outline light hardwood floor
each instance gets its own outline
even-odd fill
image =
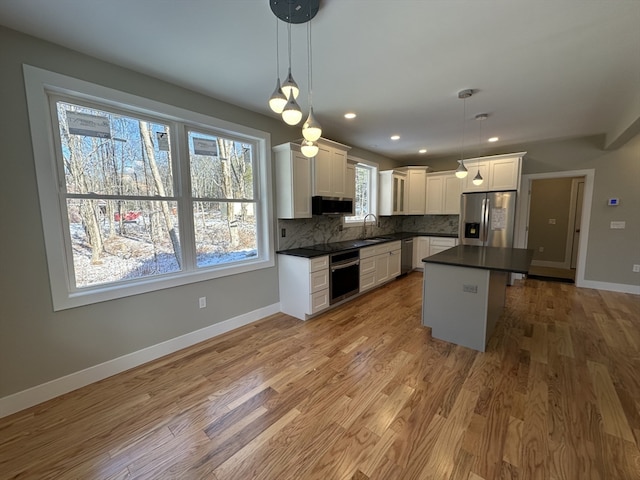
[[[432,339],[429,330],[420,325],[422,274],[415,272],[306,323],[279,314],[0,420],[0,479],[215,479],[351,479],[366,480],[461,479],[638,480],[640,476],[640,296],[577,288],[572,285],[528,279],[508,288],[507,307],[485,354]]]

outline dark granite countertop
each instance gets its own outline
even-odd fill
[[[421,260],[426,263],[434,263],[465,267],[521,273],[527,274],[533,255],[533,250],[529,249],[472,246],[466,245],[459,245]]]
[[[458,234],[437,233],[415,232],[395,232],[397,233],[384,234],[376,236],[371,239],[357,239],[323,244],[319,244],[277,251],[276,253],[307,258],[311,258],[343,251],[358,249],[374,245],[421,236],[427,236],[451,238],[458,238]]]

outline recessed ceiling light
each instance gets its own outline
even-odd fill
[[[425,154],[427,151],[427,149],[423,148],[424,149],[420,149],[419,152],[421,154]]]
[[[396,141],[400,139],[400,136],[398,135],[394,135],[390,137],[392,141],[393,140]]]
[[[499,139],[499,137],[492,137],[488,139],[488,142],[497,142]]]
[[[351,119],[356,118],[357,115],[355,113],[351,112],[344,114],[344,117],[347,119]]]

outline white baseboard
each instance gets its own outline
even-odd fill
[[[605,282],[586,280],[576,280],[576,286],[583,288],[588,288],[611,291],[625,293],[640,295],[640,285],[635,285],[621,284]]]
[[[0,418],[7,416],[69,392],[159,358],[240,327],[249,324],[280,311],[279,304],[274,304],[212,325],[143,349],[85,369],[5,397],[0,398]]]

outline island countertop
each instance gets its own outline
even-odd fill
[[[459,245],[436,254],[422,259],[424,263],[433,263],[464,267],[510,272],[527,274],[529,269],[533,255],[533,250],[529,249],[473,246],[467,245]]]

